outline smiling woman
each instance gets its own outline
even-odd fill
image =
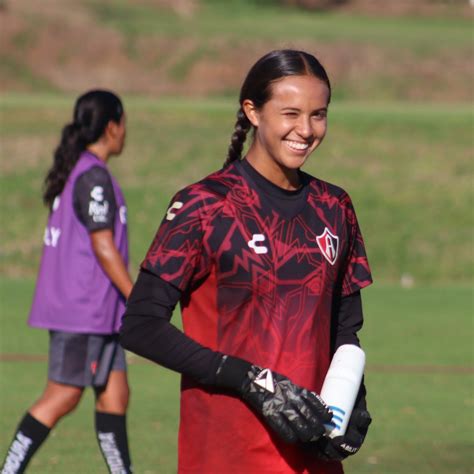
[[[304,164],[311,153],[320,145],[326,133],[327,125],[327,110],[330,91],[327,84],[312,75],[289,76],[275,82],[272,86],[272,100],[268,101],[259,110],[250,99],[245,99],[242,106],[246,115],[256,131],[254,140],[247,154],[247,160],[259,173],[265,176],[278,186],[285,189],[297,189],[299,185],[298,171]]]
[[[331,439],[323,435],[333,416],[319,395],[333,352],[343,344],[360,344],[356,333],[363,323],[360,290],[372,282],[364,246],[350,198],[342,189],[306,174],[300,169],[325,137],[331,88],[325,70],[314,56],[302,51],[284,50],[268,53],[252,67],[242,87],[236,123],[224,168],[176,193],[142,264],[141,271],[129,299],[121,330],[121,341],[125,348],[182,374],[178,472],[286,474],[297,473],[341,474],[341,460],[359,451],[371,420],[365,404],[365,389],[362,384],[346,435]],[[181,302],[184,333],[169,323],[176,303]],[[247,156],[240,157],[248,131],[255,131]]]

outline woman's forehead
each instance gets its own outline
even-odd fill
[[[281,103],[298,103],[302,102],[316,104],[323,104],[320,106],[326,106],[329,99],[329,88],[325,82],[318,78],[312,75],[299,75],[295,76],[287,76],[272,83],[271,88],[271,94],[270,101]]]

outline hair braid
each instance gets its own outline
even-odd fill
[[[224,164],[224,168],[234,161],[241,159],[242,152],[244,143],[246,139],[247,135],[251,128],[251,124],[249,120],[241,107],[240,107],[237,113],[237,121],[236,121],[233,134],[232,133],[230,144],[228,150],[227,158]]]
[[[81,136],[80,126],[74,122],[66,125],[63,129],[60,143],[54,153],[53,165],[48,172],[44,181],[45,190],[43,196],[43,202],[51,209],[55,197],[61,193],[71,171],[78,160],[81,152],[85,148],[86,142]]]

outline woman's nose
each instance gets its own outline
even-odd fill
[[[300,116],[299,120],[298,121],[296,130],[299,135],[303,138],[306,139],[310,138],[313,134],[313,131],[311,126],[310,117]]]

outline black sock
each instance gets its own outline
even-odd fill
[[[14,438],[8,450],[4,464],[0,472],[3,474],[18,474],[23,473],[32,456],[45,440],[51,429],[44,425],[28,413],[24,417],[21,421],[14,436]]]
[[[129,452],[126,425],[126,416],[104,413],[95,411],[95,426],[99,445],[108,467],[111,474],[127,474],[132,473],[132,469]]]

